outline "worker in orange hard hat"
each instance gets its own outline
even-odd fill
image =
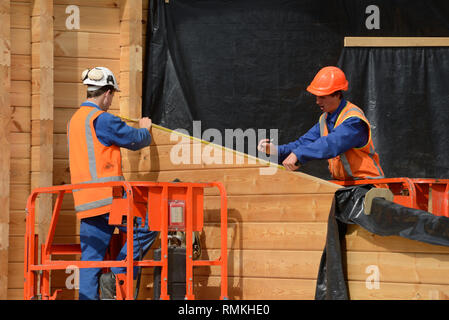
[[[316,75],[306,90],[316,96],[316,103],[323,112],[318,121],[311,129],[297,140],[287,144],[276,146],[267,139],[261,140],[258,145],[259,151],[278,155],[278,159],[287,170],[292,171],[296,170],[310,160],[319,159],[328,159],[330,172],[333,178],[339,180],[350,180],[364,178],[383,178],[384,174],[379,161],[379,156],[375,151],[369,122],[360,108],[343,98],[343,91],[348,90],[348,82],[344,73],[340,68],[329,66],[321,69]]]

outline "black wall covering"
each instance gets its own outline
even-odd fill
[[[373,134],[376,147],[381,155],[381,163],[387,176],[394,176],[444,178],[449,178],[449,149],[447,144],[449,140],[449,113],[446,109],[449,105],[449,48],[344,48],[339,63],[345,71],[351,84],[348,94],[355,101],[363,101],[363,108],[373,127]]]
[[[449,159],[444,148],[446,137],[444,108],[448,101],[443,89],[449,82],[449,53],[447,48],[380,48],[374,49],[352,48],[343,49],[344,36],[449,36],[449,1],[391,0],[378,1],[344,0],[220,0],[172,0],[167,4],[162,0],[150,0],[146,46],[147,50],[144,74],[143,115],[151,117],[154,122],[172,129],[183,128],[192,132],[192,121],[200,119],[202,131],[213,127],[223,133],[225,129],[279,129],[279,144],[290,142],[306,132],[317,121],[320,114],[314,97],[304,90],[320,68],[329,65],[339,65],[347,74],[350,84],[346,97],[364,110],[373,126],[373,136],[386,176],[430,177],[449,178]],[[326,179],[330,178],[326,161],[314,161],[305,165],[301,171]],[[371,4],[379,9],[379,29],[367,29],[366,20],[372,15],[366,11]],[[254,148],[247,147],[246,152],[250,153]]]

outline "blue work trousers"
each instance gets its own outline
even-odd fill
[[[102,261],[109,245],[115,226],[108,223],[109,218],[109,214],[108,214],[81,219],[80,229],[81,261]],[[101,274],[101,268],[80,268],[79,295],[79,300],[99,300],[99,278]],[[141,217],[136,218],[137,227],[134,227],[134,233],[133,256],[134,260],[139,260],[140,255],[145,256],[158,234],[158,232],[148,230],[148,216],[147,214],[144,227],[141,227]],[[127,253],[126,242],[117,256],[116,260],[125,260]],[[126,267],[115,267],[110,270],[115,274],[126,273]],[[119,226],[120,231],[126,232],[126,226]],[[138,267],[134,267],[134,278],[137,274]]]

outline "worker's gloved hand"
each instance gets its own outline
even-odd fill
[[[282,165],[289,171],[293,171],[297,170],[300,166],[300,164],[298,160],[296,155],[294,153],[290,153],[288,157],[282,162]]]
[[[147,128],[145,129],[150,130],[152,123],[151,119],[147,117],[144,117],[139,120],[139,127],[142,128]]]
[[[272,143],[271,143],[269,139],[264,139],[260,140],[257,148],[260,152],[264,152],[269,155],[272,154],[274,155],[277,154],[277,150],[276,146]]]

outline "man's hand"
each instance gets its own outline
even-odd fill
[[[277,150],[276,146],[272,143],[271,143],[269,139],[261,139],[259,143],[257,148],[260,152],[264,152],[267,154],[277,154]]]
[[[147,117],[144,117],[139,120],[139,127],[142,128],[146,128],[149,132],[152,124],[152,123],[151,119]]]
[[[294,171],[298,169],[300,167],[296,164],[298,160],[296,155],[294,153],[290,153],[288,157],[282,162],[283,166],[289,171]]]

